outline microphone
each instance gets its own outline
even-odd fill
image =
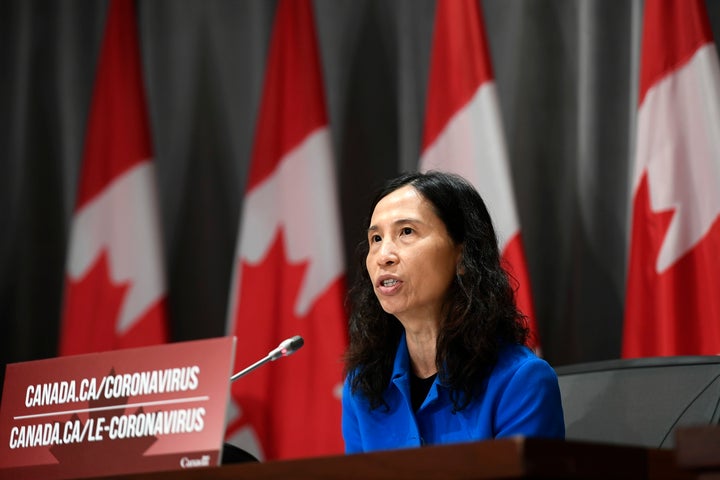
[[[297,335],[283,341],[274,349],[270,352],[265,357],[246,368],[234,374],[230,378],[231,382],[236,380],[262,365],[270,361],[274,361],[282,357],[290,355],[294,353],[304,345],[304,340],[301,336]]]

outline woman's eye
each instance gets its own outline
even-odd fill
[[[409,227],[405,227],[401,230],[401,234],[406,235],[408,235],[413,233],[413,229]]]
[[[376,243],[381,241],[381,237],[378,235],[372,235],[370,239],[371,241],[371,243]]]

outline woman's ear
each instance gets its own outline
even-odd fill
[[[465,275],[466,271],[463,260],[464,256],[464,250],[463,245],[460,245],[458,252],[456,263],[456,274],[459,276]]]

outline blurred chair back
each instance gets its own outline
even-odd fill
[[[612,360],[555,367],[559,380],[564,411],[567,439],[642,446],[656,448],[672,448],[674,444],[674,430],[680,426],[719,424],[720,416],[720,356],[678,356]]]

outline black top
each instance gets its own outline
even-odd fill
[[[425,399],[437,375],[437,373],[430,376],[430,377],[423,379],[419,378],[413,373],[410,374],[410,388],[413,411],[417,411]]]

